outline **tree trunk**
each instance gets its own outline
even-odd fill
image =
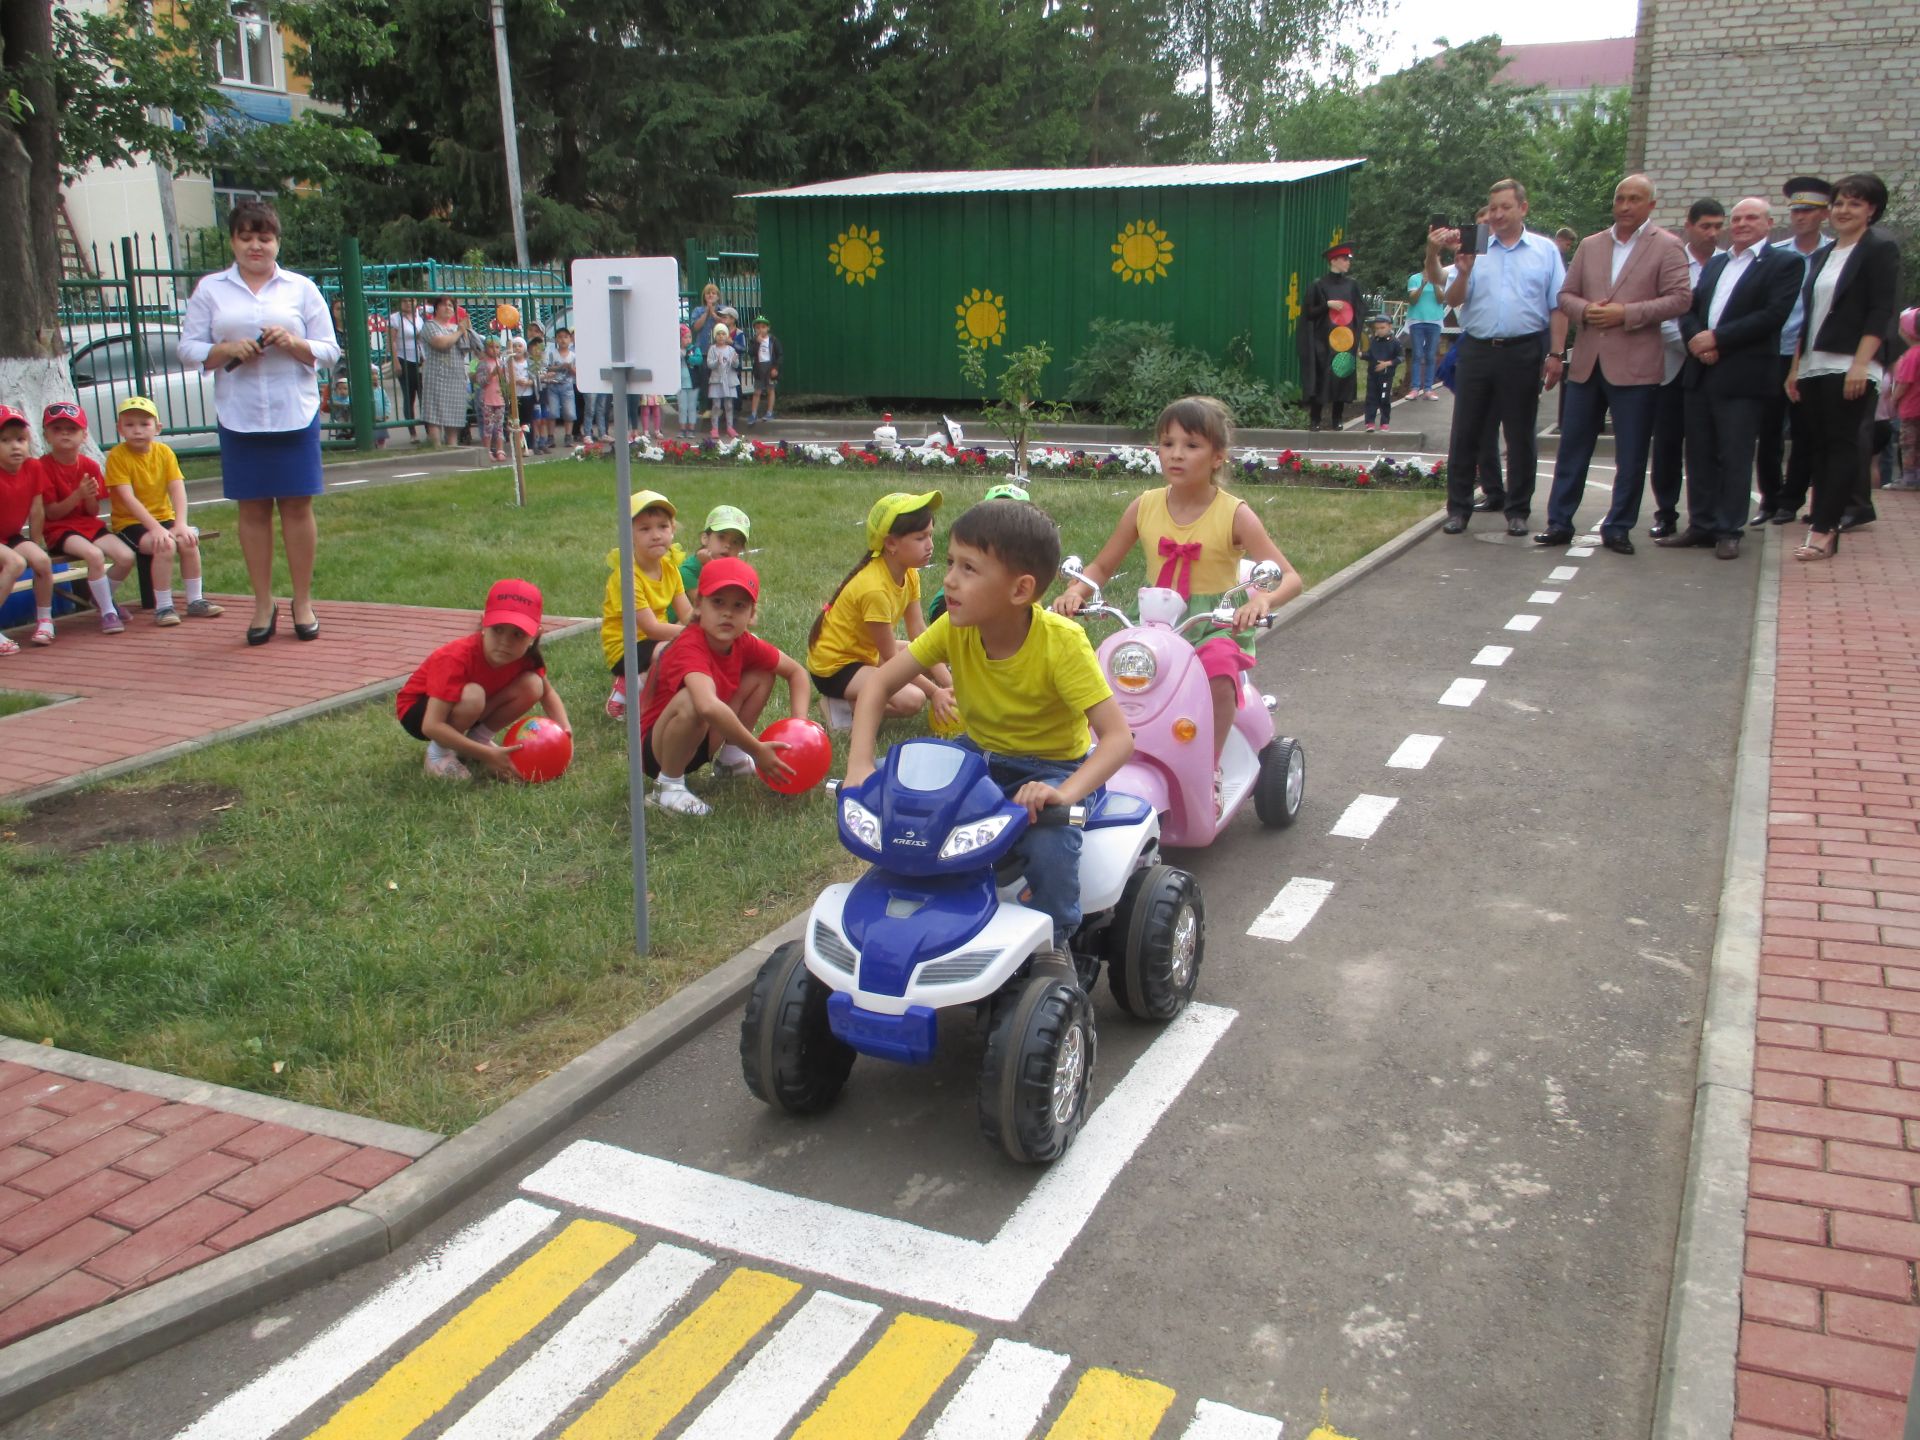
[[[56,350],[59,264],[56,221],[60,198],[59,148],[55,97],[46,65],[52,50],[52,0],[11,0],[0,7],[0,57],[26,101],[20,118],[0,129],[0,294],[8,295],[8,303],[0,306],[0,357],[51,356]]]

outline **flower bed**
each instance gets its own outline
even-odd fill
[[[887,453],[872,445],[769,442],[746,438],[696,442],[643,440],[632,447],[633,458],[646,463],[760,465],[972,471],[983,474],[1009,474],[1014,470],[1012,454],[978,447],[900,446]],[[1229,464],[1235,483],[1350,488],[1440,489],[1446,487],[1446,464],[1415,457],[1397,459],[1386,455],[1337,461],[1307,458],[1289,449],[1270,457],[1248,448]],[[1151,447],[1119,446],[1103,453],[1034,446],[1028,456],[1029,474],[1065,477],[1159,474],[1158,455]]]

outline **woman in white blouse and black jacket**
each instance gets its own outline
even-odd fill
[[[1898,310],[1900,261],[1899,245],[1877,225],[1888,199],[1884,182],[1874,174],[1856,173],[1835,183],[1829,217],[1834,244],[1812,256],[1801,300],[1805,315],[1799,346],[1785,385],[1789,399],[1804,407],[1807,444],[1813,457],[1811,527],[1806,543],[1795,549],[1796,560],[1823,560],[1836,553],[1842,517],[1867,462],[1866,435],[1880,389],[1886,382],[1882,358]]]

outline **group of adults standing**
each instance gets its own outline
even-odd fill
[[[1526,230],[1527,198],[1520,182],[1502,179],[1489,193],[1487,245],[1443,268],[1443,253],[1459,245],[1457,230],[1430,231],[1424,273],[1443,306],[1458,310],[1462,326],[1449,464],[1447,534],[1463,533],[1474,510],[1501,510],[1510,536],[1527,534],[1537,469],[1535,437],[1539,396],[1566,380],[1561,432],[1541,546],[1569,544],[1597,438],[1610,416],[1615,442],[1615,481],[1599,534],[1608,550],[1631,555],[1651,457],[1655,506],[1651,537],[1664,548],[1706,547],[1733,560],[1749,526],[1792,523],[1811,484],[1810,531],[1794,557],[1818,561],[1834,554],[1841,531],[1873,520],[1869,474],[1873,413],[1898,310],[1899,247],[1878,225],[1887,203],[1886,186],[1876,175],[1857,172],[1832,183],[1806,175],[1786,183],[1790,237],[1774,244],[1772,206],[1754,195],[1725,210],[1713,199],[1694,202],[1681,237],[1651,223],[1657,192],[1646,175],[1627,175],[1613,193],[1613,225],[1581,240],[1568,262],[1551,238]],[[1503,492],[1473,500],[1480,455],[1495,426],[1506,434],[1507,463]],[[1760,511],[1747,516],[1758,459]],[[1688,522],[1678,524],[1683,456]],[[1718,249],[1723,224],[1731,244]]]

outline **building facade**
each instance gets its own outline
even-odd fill
[[[1501,53],[1507,62],[1499,77],[1502,82],[1520,86],[1542,86],[1545,106],[1556,118],[1562,118],[1596,91],[1605,109],[1616,91],[1630,86],[1634,67],[1635,37],[1627,36],[1580,41],[1540,43],[1502,46]]]
[[[1629,168],[1647,173],[1660,189],[1659,221],[1677,224],[1693,199],[1709,195],[1728,205],[1752,193],[1779,203],[1782,184],[1792,175],[1873,171],[1886,181],[1898,207],[1920,200],[1920,0],[1640,0],[1629,127]]]

